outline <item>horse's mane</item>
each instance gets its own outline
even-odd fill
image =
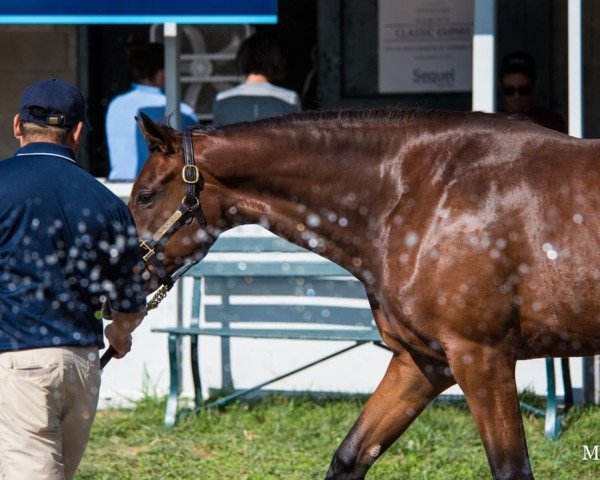
[[[251,122],[243,122],[224,126],[214,130],[224,129],[222,130],[244,128],[251,125],[258,127],[293,126],[308,124],[312,125],[338,123],[387,123],[410,122],[428,120],[443,120],[451,123],[465,121],[472,121],[481,122],[488,121],[494,118],[509,118],[508,116],[481,112],[473,112],[438,110],[432,110],[417,108],[386,107],[374,109],[346,109],[323,111],[309,111],[264,119]]]
[[[207,134],[211,134],[221,130],[244,129],[250,127],[266,128],[281,126],[297,126],[310,124],[316,127],[320,124],[343,123],[387,123],[410,122],[429,120],[445,121],[451,124],[468,121],[480,123],[492,121],[492,119],[504,119],[508,121],[522,121],[531,122],[530,118],[522,115],[494,114],[476,111],[460,111],[434,110],[418,108],[385,107],[373,109],[346,109],[322,111],[308,111],[280,116],[249,122],[242,122],[219,127],[199,124],[190,128],[195,132],[201,132]],[[161,126],[165,133],[174,139],[182,133],[169,125],[169,116],[166,123]]]

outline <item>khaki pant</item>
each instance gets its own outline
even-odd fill
[[[0,353],[0,478],[8,480],[57,480],[72,479],[86,447],[97,406],[100,383],[98,351],[96,347],[59,347],[26,350]]]

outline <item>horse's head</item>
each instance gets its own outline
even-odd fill
[[[156,289],[160,275],[173,273],[188,260],[197,260],[203,257],[215,239],[206,227],[204,213],[216,212],[209,200],[203,197],[200,204],[200,193],[205,185],[202,173],[195,164],[195,158],[191,140],[185,148],[185,136],[169,127],[158,125],[145,115],[141,114],[139,125],[147,141],[150,154],[144,167],[134,184],[128,205],[134,217],[146,256],[145,260],[150,266],[152,277],[149,288]],[[160,273],[162,266],[165,271]]]

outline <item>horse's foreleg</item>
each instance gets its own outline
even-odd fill
[[[327,479],[363,479],[370,467],[381,455],[406,429],[431,400],[444,390],[455,383],[454,379],[448,375],[448,367],[425,359],[415,359],[405,351],[393,356],[381,382],[367,403],[355,424],[335,453],[327,474]]]
[[[463,342],[453,344],[453,351],[447,351],[449,363],[456,381],[463,390],[468,405],[481,437],[494,479],[532,480],[533,476],[529,460],[517,392],[515,377],[515,359],[509,348],[504,349],[500,346],[486,346]]]

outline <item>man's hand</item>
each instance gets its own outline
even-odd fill
[[[116,351],[114,358],[118,359],[122,358],[131,350],[132,342],[132,335],[126,331],[124,331],[116,327],[114,323],[106,325],[105,331],[105,335],[109,343]]]
[[[145,311],[132,313],[124,313],[112,310],[112,322],[105,327],[105,335],[111,345],[116,351],[115,358],[122,358],[131,350],[132,342],[132,338],[131,334],[141,322],[145,315]]]

